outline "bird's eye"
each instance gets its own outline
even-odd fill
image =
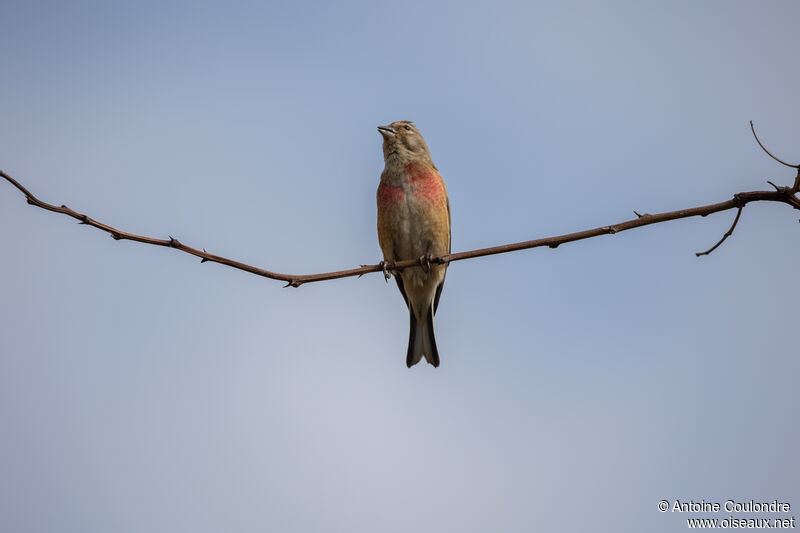
[[[405,130],[410,131],[411,129],[409,125],[405,125],[404,128]]]

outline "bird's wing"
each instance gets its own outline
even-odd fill
[[[447,207],[448,223],[448,242],[447,253],[450,254],[451,252],[451,241],[452,233],[451,214],[449,201],[449,197],[447,197],[446,202]]]
[[[445,273],[441,281],[437,287],[434,299],[434,304],[433,311],[435,315],[438,306],[439,300],[442,292],[444,283],[446,276],[446,265],[445,268]],[[450,254],[451,252],[451,245],[452,227],[450,215],[450,211],[449,196],[446,201],[447,208],[448,222],[448,240],[447,253]]]
[[[400,275],[395,275],[394,278],[407,306],[409,306],[408,300],[402,279]],[[437,295],[437,301],[438,299],[438,293]]]

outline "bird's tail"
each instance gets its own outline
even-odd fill
[[[433,320],[433,306],[429,306],[426,315],[425,322],[417,321],[416,317],[411,305],[409,305],[410,323],[410,329],[409,342],[407,354],[407,368],[419,363],[424,356],[428,363],[435,367],[439,367],[440,361],[438,351],[434,335]]]

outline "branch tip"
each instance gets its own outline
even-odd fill
[[[736,216],[732,224],[728,230],[718,242],[712,247],[704,252],[700,252],[696,253],[696,257],[710,254],[726,240],[733,232],[738,222],[742,212],[744,205],[739,205]]]
[[[751,130],[757,142],[764,152],[768,154],[771,158],[780,163],[788,167],[793,168],[800,170],[800,165],[793,165],[785,162],[775,156],[766,149],[759,139],[754,129],[753,121],[751,119],[750,122]]]

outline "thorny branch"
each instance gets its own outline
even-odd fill
[[[389,264],[383,262],[351,269],[325,273],[301,275],[277,273],[213,254],[185,245],[171,236],[167,239],[158,239],[125,232],[70,209],[65,205],[57,206],[41,201],[16,180],[1,170],[0,175],[22,192],[29,204],[51,211],[64,214],[77,219],[82,224],[89,225],[109,233],[116,240],[129,240],[153,245],[173,248],[201,258],[201,263],[214,262],[268,278],[287,282],[286,286],[298,287],[302,284],[361,275],[376,272],[398,271],[423,264],[444,264],[467,259],[545,246],[556,248],[561,244],[624,231],[661,222],[696,216],[703,217],[718,212],[736,208],[737,214],[730,228],[720,240],[707,251],[697,253],[697,257],[710,254],[732,234],[739,220],[743,209],[749,202],[768,201],[785,203],[800,210],[800,198],[796,195],[800,190],[800,166],[788,164],[772,155],[761,143],[756,135],[751,121],[751,128],[758,144],[771,157],[782,164],[798,170],[793,187],[780,187],[771,183],[776,191],[754,191],[737,193],[729,200],[713,204],[656,214],[641,214],[635,211],[636,219],[573,233],[434,257],[423,257],[419,259],[400,261]]]

